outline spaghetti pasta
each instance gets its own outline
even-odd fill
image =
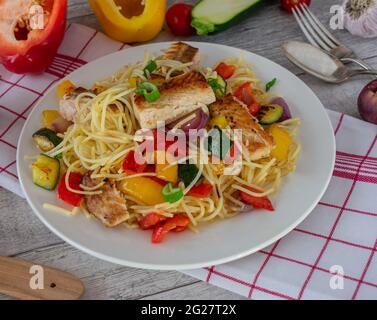
[[[135,90],[131,80],[146,81],[143,69],[152,57],[147,53],[143,62],[123,67],[115,75],[94,84],[102,90],[98,95],[90,91],[79,94],[75,100],[76,115],[74,123],[62,137],[62,142],[46,154],[51,157],[63,154],[62,161],[66,167],[65,183],[68,191],[86,196],[100,195],[106,180],[110,180],[115,184],[120,181],[139,177],[156,178],[156,173],[150,172],[127,174],[122,170],[123,159],[131,151],[135,151],[138,145],[133,136],[140,128],[135,115],[132,95]],[[146,205],[136,197],[129,194],[123,194],[130,215],[123,224],[132,229],[137,227],[140,219],[152,211],[168,218],[184,212],[189,219],[191,229],[196,231],[201,223],[232,217],[247,206],[237,197],[237,193],[242,192],[253,197],[271,196],[279,190],[282,178],[296,169],[296,163],[301,147],[294,139],[300,125],[299,119],[290,119],[277,124],[292,137],[293,142],[289,149],[288,157],[282,161],[269,157],[252,162],[249,148],[242,146],[242,165],[237,175],[222,175],[226,165],[209,163],[198,164],[198,171],[190,184],[183,188],[184,197],[175,203],[162,203],[154,205]],[[252,83],[255,97],[260,104],[267,104],[271,97],[260,87],[260,82],[249,65],[241,57],[228,59],[221,62],[235,66],[235,73],[227,82],[227,93],[233,93],[244,82]],[[158,68],[154,73],[164,77],[167,82],[176,73],[188,72],[193,64],[172,60],[168,60],[161,56],[153,58]],[[93,186],[80,185],[81,190],[74,190],[69,184],[69,176],[73,170],[84,174],[91,172],[91,178],[99,181]],[[190,190],[203,178],[214,187],[207,197],[195,197],[190,195]],[[202,68],[201,72],[207,79],[217,74],[210,68]],[[176,124],[177,129],[181,125],[193,119],[194,115],[190,115]],[[208,108],[203,105],[203,109],[208,115]],[[256,191],[252,191],[244,186],[252,187]],[[85,213],[89,212],[83,203]],[[176,163],[169,164],[168,169]],[[49,204],[45,208],[52,208]]]

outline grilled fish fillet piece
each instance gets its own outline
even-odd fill
[[[129,218],[129,214],[126,201],[122,196],[119,190],[116,189],[115,185],[112,185],[107,181],[101,189],[102,194],[94,195],[86,195],[85,198],[86,206],[89,212],[97,218],[106,226],[110,228],[114,227],[124,222]],[[98,184],[100,180],[91,179],[90,174],[86,174],[83,179],[83,183],[85,186],[92,187]]]
[[[193,69],[197,67],[199,63],[200,59],[199,53],[199,49],[182,42],[176,42],[178,43],[173,43],[170,48],[165,51],[164,58],[166,59],[179,61],[183,63],[186,63],[193,62],[193,66],[192,67]]]
[[[154,84],[159,87],[163,85],[166,81],[165,77],[161,75],[153,74],[151,74],[149,79],[148,80]]]
[[[135,114],[142,128],[152,129],[157,127],[157,121],[164,121],[168,124],[189,114],[204,105],[208,105],[217,100],[212,89],[203,75],[197,71],[191,71],[182,75],[173,78],[169,81],[163,83],[158,86],[160,93],[160,99],[151,103],[146,101],[144,97],[140,95],[133,95],[135,110]]]
[[[225,116],[229,125],[233,129],[242,129],[243,142],[250,152],[251,160],[255,161],[269,156],[274,146],[273,138],[260,126],[257,120],[250,114],[245,105],[240,102],[230,94],[210,105],[209,109],[211,117],[215,117],[221,115]]]
[[[64,118],[69,121],[74,121],[78,110],[77,109],[75,105],[75,101],[78,95],[85,92],[88,92],[88,90],[84,88],[79,87],[71,94],[64,96],[64,98],[60,100],[59,104],[60,106],[59,111],[63,118]],[[83,98],[80,104],[80,108],[87,108],[89,113],[90,109],[90,100],[92,99],[87,98]]]

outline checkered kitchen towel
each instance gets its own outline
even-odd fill
[[[248,257],[227,264],[209,268],[187,271],[190,275],[253,299],[373,299],[377,298],[377,126],[343,115],[329,111],[335,132],[337,143],[337,152],[336,167],[329,187],[324,197],[314,211],[304,222],[288,235],[269,247]],[[68,28],[65,39],[52,65],[43,75],[33,76],[27,75],[23,76],[12,74],[0,67],[0,185],[22,196],[17,177],[16,166],[16,145],[22,127],[35,102],[54,84],[69,73],[84,64],[106,54],[123,49],[124,45],[109,39],[104,35],[84,26],[72,24]],[[343,289],[331,289],[330,282],[334,271],[343,272]],[[332,269],[339,265],[342,269]]]

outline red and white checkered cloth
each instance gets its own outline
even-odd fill
[[[288,235],[269,247],[248,257],[220,266],[196,270],[186,271],[190,275],[253,299],[371,299],[377,299],[377,126],[337,113],[328,111],[335,130],[337,144],[337,159],[333,178],[325,195],[312,214],[298,227]],[[57,81],[82,65],[99,57],[124,48],[123,45],[90,28],[72,23],[68,28],[65,39],[52,65],[44,74],[36,76],[11,74],[0,66],[0,185],[22,196],[18,181],[16,169],[16,145],[22,127],[35,102]],[[331,289],[330,281],[339,283],[333,276],[334,271],[344,271],[343,289]]]

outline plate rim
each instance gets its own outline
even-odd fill
[[[105,261],[124,266],[152,270],[186,270],[203,268],[215,265],[219,265],[243,258],[263,249],[274,243],[288,234],[308,216],[318,204],[326,191],[331,180],[335,164],[336,150],[336,143],[335,134],[331,135],[332,154],[331,155],[331,170],[321,191],[308,209],[300,215],[300,217],[278,234],[264,242],[247,250],[222,258],[201,263],[171,264],[162,264],[143,263],[117,258],[98,252],[78,243],[66,236],[47,221],[34,205],[26,190],[22,177],[19,173],[21,172],[21,163],[25,160],[20,158],[20,147],[23,140],[24,133],[34,111],[40,104],[56,87],[59,82],[74,77],[76,73],[79,73],[82,68],[92,63],[97,63],[102,60],[106,60],[110,56],[115,55],[133,48],[144,48],[147,50],[152,46],[167,46],[177,41],[165,41],[163,42],[156,42],[128,48],[108,54],[92,61],[77,69],[65,77],[60,79],[47,90],[38,100],[33,107],[22,128],[17,144],[16,158],[17,160],[17,172],[22,190],[29,205],[34,213],[45,226],[60,238],[78,250]],[[292,72],[283,66],[263,56],[244,49],[216,43],[192,41],[183,41],[194,46],[208,45],[216,47],[239,50],[248,54],[250,53],[266,60],[270,63],[278,66],[283,69],[306,87],[318,100],[324,112],[326,120],[326,125],[333,129],[332,123],[326,110],[322,102],[309,86]]]

